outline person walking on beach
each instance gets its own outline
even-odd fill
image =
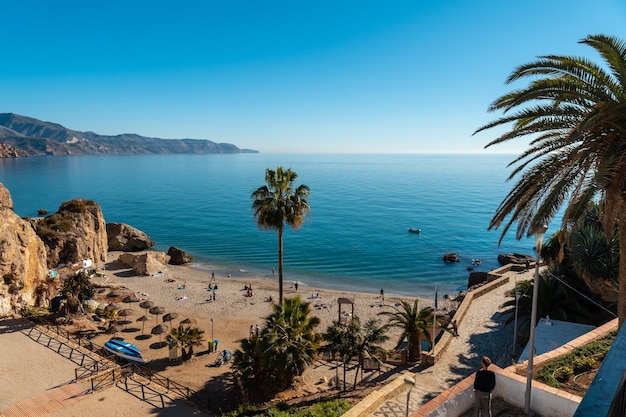
[[[480,417],[481,415],[484,417],[492,417],[491,408],[491,394],[496,385],[495,372],[488,370],[489,365],[491,365],[491,361],[487,356],[483,356],[481,360],[481,369],[476,372],[474,384],[475,402],[475,417]]]
[[[458,331],[458,326],[457,321],[455,318],[452,323],[453,335],[455,336],[459,336]]]
[[[294,283],[294,286],[296,293],[298,290],[298,285],[299,285],[297,281]]]

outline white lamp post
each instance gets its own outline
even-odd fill
[[[408,417],[409,413],[409,407],[410,395],[411,391],[415,384],[415,380],[411,377],[407,376],[405,377],[404,378],[404,382],[407,393],[406,407],[406,411],[405,416]]]
[[[527,379],[525,397],[525,406],[524,411],[526,415],[530,415],[530,406],[532,382],[533,364],[535,345],[535,333],[537,310],[539,279],[539,270],[540,254],[544,236],[547,229],[546,225],[536,226],[535,233],[535,249],[536,253],[535,276],[533,287],[533,293],[530,325],[529,346],[529,355],[528,362]]]
[[[515,293],[515,308],[514,329],[514,334],[513,343],[512,356],[514,360],[515,358],[515,352],[517,341],[517,335],[518,329],[517,325],[518,321],[518,309],[519,301],[521,294],[518,290]]]

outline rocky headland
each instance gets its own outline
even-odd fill
[[[150,275],[162,269],[170,260],[171,256],[162,252],[150,252],[136,255],[131,253],[148,249],[155,244],[147,234],[131,226],[117,223],[106,224],[101,208],[97,203],[89,200],[77,199],[62,203],[57,212],[45,217],[35,218],[20,218],[14,211],[14,205],[9,191],[0,183],[0,273],[3,279],[0,283],[0,317],[7,316],[31,307],[47,307],[51,299],[56,296],[61,282],[51,274],[53,269],[63,269],[72,272],[85,266],[82,261],[89,262],[94,266],[105,262],[109,251],[121,251],[120,261],[132,269],[138,275]],[[193,257],[179,249],[174,252],[178,264],[189,262]]]
[[[111,136],[73,130],[56,123],[46,122],[32,118],[11,113],[0,113],[0,157],[8,158],[53,155],[87,155],[110,154],[214,154],[259,153],[255,150],[241,149],[230,143],[218,143],[205,139],[167,139],[146,137],[135,134],[123,134]]]

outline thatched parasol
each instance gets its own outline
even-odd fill
[[[133,311],[130,309],[123,309],[118,312],[118,316],[123,317],[127,317],[133,314]],[[128,320],[124,320],[124,328],[129,322]]]
[[[164,308],[159,306],[156,306],[149,309],[149,311],[150,313],[155,315],[155,322],[156,324],[158,319],[158,315],[159,315],[163,314],[165,310]]]
[[[117,325],[112,325],[104,332],[107,334],[113,334],[114,336],[115,337],[118,332],[122,331],[122,329]]]
[[[196,319],[186,318],[184,320],[180,321],[180,324],[183,324],[189,326],[192,324],[196,324],[197,322],[197,320]]]
[[[135,321],[142,322],[142,336],[144,333],[145,323],[148,319],[149,320],[146,315],[144,315],[140,317]]]
[[[122,302],[129,304],[129,307],[128,307],[130,310],[130,304],[133,303],[137,302],[140,300],[133,294],[127,296],[122,299]]]
[[[154,302],[147,300],[143,300],[139,305],[140,307],[145,309],[146,311],[146,315],[148,314],[148,310],[154,307]]]
[[[151,333],[159,336],[159,343],[161,343],[161,334],[166,333],[168,328],[168,327],[162,324],[160,324],[152,328]]]
[[[170,322],[170,328],[172,324],[171,321],[179,316],[178,315],[178,314],[173,312],[169,313],[168,313],[163,316],[163,322],[167,322],[166,321]]]
[[[109,298],[118,298],[122,295],[120,291],[118,290],[113,290],[109,292],[106,297]]]
[[[105,310],[119,310],[120,308],[119,304],[113,303],[109,304],[105,307]]]

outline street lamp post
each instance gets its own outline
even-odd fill
[[[513,341],[512,356],[514,360],[515,358],[515,351],[517,343],[518,321],[518,311],[519,301],[521,294],[519,291],[515,291],[515,308],[514,329],[514,334]]]
[[[530,325],[529,346],[529,351],[525,400],[525,406],[524,411],[526,415],[530,415],[530,406],[532,382],[533,364],[535,345],[535,333],[537,310],[539,279],[539,270],[540,254],[544,236],[547,229],[547,225],[540,225],[535,230],[535,249],[536,253],[535,276],[533,287],[533,293]]]
[[[213,318],[210,318],[211,324],[211,340],[214,340],[214,328],[213,324],[214,324]]]
[[[410,395],[411,391],[415,384],[415,380],[411,377],[409,376],[405,376],[404,378],[404,382],[407,393],[406,406],[406,411],[405,416],[408,417],[409,413],[409,407]]]

